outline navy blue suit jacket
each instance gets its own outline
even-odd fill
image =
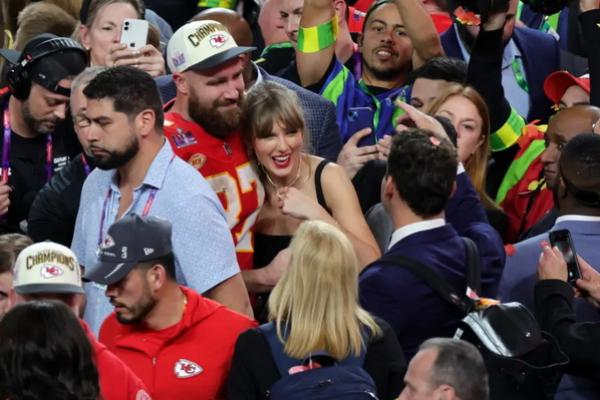
[[[457,176],[457,190],[446,210],[447,222],[445,226],[413,234],[396,243],[386,254],[398,254],[421,261],[438,271],[460,294],[466,291],[466,250],[460,235],[471,238],[478,245],[481,261],[482,294],[489,297],[495,297],[498,281],[505,261],[503,244],[499,235],[486,221],[485,212],[465,172]],[[366,310],[387,321],[395,331],[408,359],[412,357],[421,343],[428,338],[452,336],[459,320],[463,317],[454,307],[447,303],[426,284],[407,270],[393,265],[376,263],[362,272],[359,281],[360,302]]]
[[[541,251],[540,243],[544,240],[549,242],[548,233],[544,233],[519,243],[514,246],[515,251],[511,256],[507,257],[499,288],[499,296],[502,301],[519,301],[534,311],[534,288],[536,280],[536,272]],[[566,220],[557,222],[551,230],[568,229],[571,233],[573,244],[577,253],[583,257],[590,265],[600,270],[600,222]],[[600,383],[592,389],[592,383],[588,380],[565,375],[555,399],[578,399],[587,400],[600,399]],[[575,299],[573,307],[579,321],[600,321],[600,315],[597,310],[583,299]]]
[[[274,81],[281,84],[296,93],[302,108],[307,131],[308,131],[310,139],[310,147],[309,152],[329,160],[335,162],[342,146],[341,137],[336,120],[336,110],[334,105],[326,99],[287,80],[273,76],[269,74],[261,68],[262,79]],[[155,78],[164,104],[176,97],[176,88],[171,75],[166,75]]]
[[[512,37],[517,47],[522,55],[526,78],[529,87],[530,109],[526,120],[531,121],[537,119],[546,121],[551,114],[551,107],[552,105],[543,92],[543,83],[546,77],[551,73],[560,69],[560,55],[559,46],[556,40],[550,35],[533,29],[527,28],[515,27]],[[441,42],[447,56],[463,59],[461,50],[454,29],[449,29],[441,35]]]

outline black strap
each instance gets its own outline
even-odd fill
[[[385,263],[404,268],[409,270],[415,275],[424,281],[445,300],[456,307],[465,314],[469,313],[473,307],[473,301],[464,294],[457,293],[438,272],[427,265],[421,262],[405,256],[389,254],[385,255],[374,263],[379,264]],[[476,244],[472,240],[462,237],[465,244],[467,259],[467,285],[480,294],[480,267],[479,256]]]
[[[321,178],[323,170],[330,161],[323,159],[318,165],[315,170],[315,187],[317,198],[318,203],[330,213],[331,211],[327,204],[322,188]]]
[[[464,241],[466,251],[467,269],[467,285],[479,295],[481,295],[481,278],[480,257],[477,245],[474,241],[466,237],[462,237],[463,243]]]

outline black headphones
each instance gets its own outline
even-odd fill
[[[8,69],[6,79],[12,94],[19,100],[26,100],[29,96],[31,88],[31,79],[29,75],[29,71],[30,65],[41,58],[53,53],[59,52],[65,50],[71,50],[80,51],[83,57],[87,60],[87,53],[83,47],[76,41],[72,39],[63,37],[50,38],[38,44],[28,52],[21,55],[22,60],[18,63],[14,64]]]

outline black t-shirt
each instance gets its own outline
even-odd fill
[[[8,156],[10,167],[9,172],[8,183],[11,187],[9,212],[5,215],[0,217],[0,233],[23,232],[21,222],[27,219],[30,207],[37,193],[47,182],[46,161],[47,135],[41,134],[34,138],[25,138],[11,130],[10,146]],[[68,116],[65,121],[57,126],[56,131],[52,134],[52,169],[53,173],[57,172],[69,162],[70,158],[81,151],[72,127],[72,119]],[[5,96],[0,103],[2,107],[0,109],[4,110],[8,103],[8,96]],[[3,129],[0,138],[0,154],[2,154],[4,146]]]
[[[21,232],[20,223],[27,218],[30,207],[37,193],[47,181],[46,158],[47,136],[42,134],[35,138],[24,138],[12,131],[9,155],[10,166],[8,183],[13,188],[9,198],[11,202],[8,213],[5,217],[5,221],[2,231],[7,232]],[[53,173],[58,171],[68,163],[69,157],[65,148],[61,133],[55,132],[52,136],[53,140],[52,147],[52,165]],[[1,147],[4,145],[2,140]]]

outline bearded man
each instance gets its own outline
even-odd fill
[[[78,153],[75,134],[69,129],[68,106],[72,78],[86,68],[87,60],[87,52],[78,43],[70,39],[49,34],[42,34],[31,39],[25,46],[23,52],[7,49],[0,49],[0,55],[8,61],[9,65],[6,76],[8,86],[0,90],[0,102],[4,113],[0,192],[0,232],[27,232],[26,222],[30,207],[38,191],[63,167]]]
[[[241,104],[244,94],[243,72],[246,65],[246,54],[254,48],[238,46],[224,24],[211,20],[189,22],[174,33],[168,45],[167,58],[177,90],[176,98],[166,106],[164,131],[176,154],[195,168],[204,176],[218,196],[227,214],[227,220],[236,248],[238,262],[242,271],[251,269],[253,260],[252,229],[264,196],[264,192],[258,177],[252,169],[240,132]]]
[[[115,240],[107,231],[111,224],[129,214],[160,217],[171,222],[173,231],[173,247],[177,255],[174,264],[176,281],[239,312],[252,315],[246,289],[240,274],[231,237],[222,205],[208,183],[196,170],[174,155],[170,145],[163,135],[163,114],[161,100],[154,80],[146,73],[130,67],[114,67],[98,74],[83,90],[86,100],[85,116],[89,125],[83,134],[97,167],[84,182],[76,223],[72,249],[83,266],[87,267],[86,273],[93,273],[98,260],[98,248],[109,247]],[[112,310],[104,295],[106,288],[99,283],[85,285],[88,303],[84,318],[96,332],[104,319]],[[128,256],[127,247],[119,249],[119,255]],[[148,257],[155,250],[147,248]]]

